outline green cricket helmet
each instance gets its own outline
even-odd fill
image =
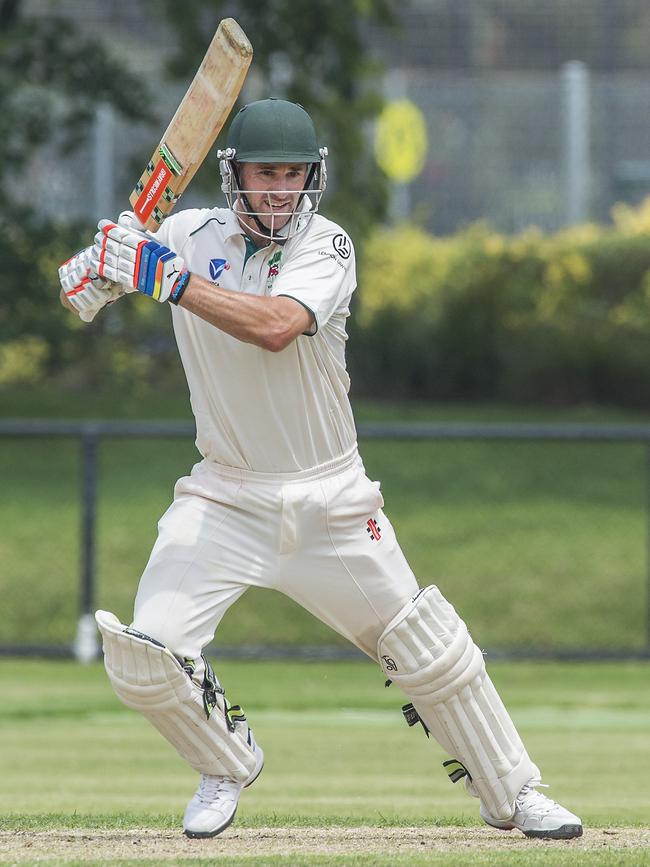
[[[326,187],[326,164],[327,148],[319,147],[312,119],[302,106],[275,97],[250,103],[243,107],[233,119],[228,132],[226,148],[217,152],[222,179],[222,186],[229,208],[235,213],[252,218],[263,238],[281,243],[306,228],[312,215],[317,212],[321,197]],[[264,191],[242,189],[239,166],[244,163],[308,164],[308,171],[305,186],[293,210],[280,212],[276,216],[284,218],[280,228],[264,226],[259,219],[261,215],[251,208],[247,195]]]

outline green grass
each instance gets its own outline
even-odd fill
[[[422,585],[437,583],[469,623],[477,641],[486,648],[549,647],[638,648],[644,645],[646,601],[647,466],[644,446],[607,443],[394,442],[373,440],[360,443],[368,473],[381,480],[388,514],[396,528],[402,546]],[[0,502],[0,592],[3,602],[0,643],[69,643],[74,635],[78,605],[79,559],[79,446],[75,441],[55,439],[21,440],[0,439],[0,475],[4,496]],[[135,440],[109,439],[101,443],[96,566],[96,603],[129,620],[135,588],[155,537],[156,521],[170,502],[175,479],[187,472],[198,457],[191,442],[178,439]],[[218,644],[331,644],[343,641],[288,600],[269,591],[251,590],[227,615],[218,634]],[[69,417],[113,415],[182,417],[188,411],[183,397],[121,403],[102,395],[89,396],[87,404],[69,394],[60,397],[61,414]],[[451,408],[362,406],[359,418],[450,418]],[[495,420],[508,414],[502,407],[453,409],[453,418]],[[582,408],[563,415],[567,420],[634,420],[611,411]],[[7,415],[28,407],[14,393],[2,406]],[[31,411],[52,412],[52,397],[38,405],[32,394]],[[561,414],[535,410],[535,417],[557,421]]]
[[[231,700],[241,701],[268,757],[263,775],[242,797],[237,828],[379,827],[480,827],[476,802],[447,780],[441,765],[445,753],[401,720],[402,695],[394,687],[385,690],[379,669],[369,663],[223,662],[216,666]],[[137,828],[177,831],[185,803],[194,789],[196,777],[145,720],[117,703],[100,665],[4,660],[0,664],[3,699],[0,709],[2,780],[0,786],[0,831],[125,830]],[[580,814],[588,828],[647,827],[647,799],[643,782],[650,774],[648,664],[592,664],[496,663],[490,671],[533,757],[541,767],[551,795]],[[513,847],[516,851],[427,852],[386,857],[371,853],[365,855],[227,858],[230,865],[503,864],[512,865],[643,864],[644,850],[618,850],[615,832],[604,850],[578,851],[567,846]],[[84,861],[88,864],[155,864],[146,860]],[[208,864],[216,861],[200,857],[174,860],[175,864]]]
[[[369,662],[315,663],[221,661],[216,667],[231,701],[241,702],[268,756],[264,774],[241,803],[241,821],[248,826],[296,824],[478,824],[475,801],[447,780],[440,763],[446,756],[417,729],[409,729],[401,718],[402,694],[394,687],[385,690],[380,670]],[[186,797],[192,792],[196,777],[142,717],[123,708],[114,697],[101,666],[0,660],[3,695],[1,714],[3,770],[0,794],[0,827],[122,827],[143,822],[145,827],[175,827]],[[535,760],[540,764],[553,796],[574,807],[590,824],[641,825],[648,821],[642,781],[650,775],[648,664],[590,664],[494,663],[490,671]]]
[[[0,418],[68,418],[72,419],[93,418],[122,419],[191,419],[189,400],[183,385],[176,390],[163,391],[125,392],[118,387],[111,391],[79,391],[53,386],[0,388]],[[384,402],[356,397],[353,386],[351,394],[356,418],[361,421],[404,420],[415,421],[500,421],[614,423],[650,423],[650,411],[623,409],[618,407],[587,404],[561,407],[531,405],[526,406],[479,403],[465,404],[448,403],[436,404],[417,402]]]

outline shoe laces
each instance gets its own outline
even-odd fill
[[[210,804],[223,795],[234,795],[239,787],[238,783],[230,778],[206,775],[202,775],[201,781],[197,793],[198,799],[204,804]]]
[[[537,787],[549,787],[538,780],[532,780],[523,786],[516,799],[515,805],[519,810],[526,811],[532,810],[541,815],[548,814],[555,808],[556,804],[554,801],[541,792],[537,791]]]

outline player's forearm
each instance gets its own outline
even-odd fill
[[[221,330],[240,340],[271,351],[280,351],[300,334],[310,329],[312,316],[300,305],[291,299],[283,297],[249,295],[224,289],[192,273],[188,284],[179,301],[180,306]]]

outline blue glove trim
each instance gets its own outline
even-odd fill
[[[160,301],[164,272],[164,263],[176,257],[175,253],[167,247],[150,240],[143,247],[140,257],[137,283],[136,287],[138,291]]]
[[[140,258],[136,289],[140,292],[146,295],[151,295],[153,291],[153,284],[155,276],[155,270],[156,260],[154,255],[161,245],[153,241],[149,241],[143,247]]]

